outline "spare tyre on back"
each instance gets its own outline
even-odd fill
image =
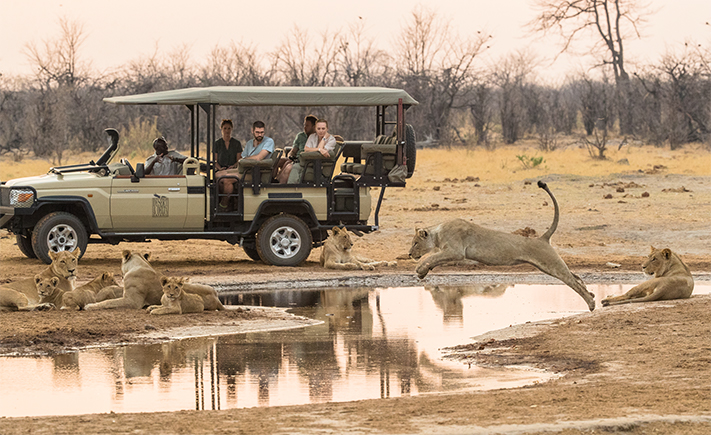
[[[414,129],[411,124],[406,124],[405,129],[405,152],[406,158],[407,174],[406,178],[411,178],[414,173],[416,162],[416,138]]]

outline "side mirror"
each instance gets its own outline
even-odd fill
[[[144,163],[137,163],[135,172],[134,173],[131,177],[131,183],[135,183],[139,182],[141,178],[144,178],[145,174]]]

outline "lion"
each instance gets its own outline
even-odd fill
[[[106,300],[85,305],[85,310],[109,309],[114,308],[131,308],[140,309],[146,306],[160,304],[163,293],[159,275],[153,268],[148,261],[150,257],[149,253],[140,254],[131,252],[129,249],[122,252],[122,269],[124,285],[123,295],[119,298]]]
[[[654,278],[635,286],[623,295],[606,297],[601,302],[603,306],[630,303],[689,298],[694,290],[694,282],[690,270],[678,255],[668,248],[658,249],[652,246],[650,254],[642,266],[643,271],[649,275],[654,275]]]
[[[203,299],[197,294],[186,293],[183,288],[185,279],[162,276],[160,280],[162,285],[163,295],[161,299],[161,305],[152,305],[147,308],[147,312],[153,315],[180,314],[195,313],[204,311]]]
[[[409,256],[418,261],[416,272],[420,279],[424,279],[430,270],[443,264],[467,259],[488,265],[502,266],[529,263],[543,272],[564,282],[583,298],[592,312],[595,307],[594,294],[588,291],[583,281],[576,275],[570,272],[567,266],[550,244],[550,239],[557,228],[559,217],[559,205],[546,183],[539,181],[538,186],[546,191],[554,204],[554,217],[551,227],[539,238],[530,238],[488,229],[461,219],[457,219],[427,228],[416,228]],[[439,251],[422,258],[427,254],[434,250]]]
[[[22,293],[12,289],[4,287],[0,287],[0,311],[21,311],[28,310],[30,303],[26,295]]]
[[[61,251],[57,252],[49,251],[49,255],[53,262],[44,270],[38,275],[44,278],[58,277],[59,281],[57,287],[63,291],[69,291],[73,290],[73,282],[76,277],[77,265],[81,252],[80,248],[73,251]],[[34,277],[2,285],[6,288],[12,289],[24,294],[28,299],[31,305],[39,303],[39,297]]]
[[[113,274],[109,272],[105,272],[91,281],[68,292],[64,292],[61,309],[67,309],[82,310],[87,304],[108,299],[114,297],[114,288],[109,289],[102,294],[99,300],[99,293],[108,287],[118,287],[118,286]]]
[[[57,307],[61,306],[62,299],[65,292],[60,288],[57,287],[59,283],[59,278],[55,276],[48,278],[44,278],[39,274],[34,277],[37,292],[40,298],[40,304],[51,304]]]
[[[397,262],[379,261],[371,260],[352,251],[353,243],[347,230],[334,226],[332,230],[332,235],[326,241],[323,247],[320,258],[320,265],[325,268],[345,270],[373,270],[378,266],[396,266]]]
[[[202,284],[196,284],[187,282],[188,278],[184,278],[182,285],[184,292],[197,295],[203,300],[204,310],[210,311],[219,310],[225,310],[225,308],[220,301],[216,291],[213,287]],[[173,277],[168,279],[174,279]]]

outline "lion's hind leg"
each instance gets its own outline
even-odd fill
[[[565,263],[547,242],[545,242],[545,248],[537,251],[537,255],[531,258],[522,260],[536,267],[543,272],[562,281],[571,288],[583,298],[587,304],[590,311],[593,311],[595,307],[595,295],[589,291],[581,278],[571,272]]]

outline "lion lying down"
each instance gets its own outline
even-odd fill
[[[545,273],[561,280],[579,294],[586,302],[590,311],[595,309],[594,295],[588,291],[583,281],[569,270],[567,266],[550,245],[550,238],[557,228],[559,217],[559,207],[555,198],[544,182],[539,181],[538,186],[546,191],[553,201],[555,212],[553,222],[545,234],[537,238],[529,238],[514,234],[510,234],[488,229],[461,219],[457,219],[424,229],[416,229],[410,252],[410,257],[419,261],[416,270],[419,278],[423,279],[432,268],[448,263],[468,259],[488,265],[514,265],[524,263],[529,263]],[[428,253],[434,250],[439,251],[422,258]]]
[[[325,268],[345,270],[373,270],[378,266],[396,266],[397,262],[378,261],[372,260],[358,254],[352,250],[353,243],[346,228],[341,229],[334,226],[332,230],[332,235],[326,241],[323,247],[320,258],[320,265]]]
[[[160,280],[162,286],[163,294],[161,301],[161,305],[152,305],[147,308],[147,312],[154,315],[177,314],[195,313],[207,310],[223,310],[225,309],[219,299],[215,290],[210,286],[198,284],[191,284],[187,283],[185,278],[178,278],[162,276]]]
[[[601,300],[602,306],[639,302],[689,298],[693,292],[694,284],[690,271],[680,257],[669,249],[657,249],[652,246],[650,254],[642,267],[644,272],[655,277],[634,287],[624,294],[619,296],[611,296]]]

